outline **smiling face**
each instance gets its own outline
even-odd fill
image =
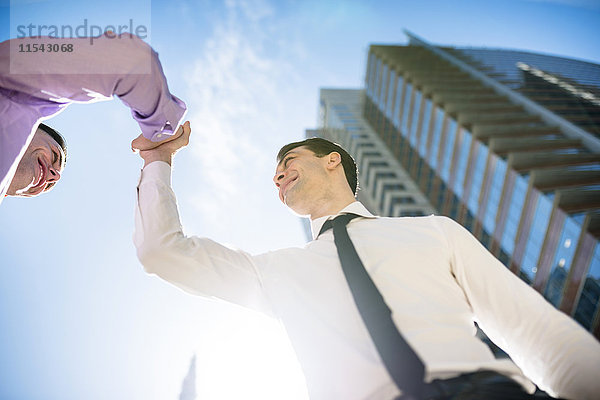
[[[65,155],[61,147],[49,134],[38,128],[30,144],[18,165],[16,172],[11,182],[7,191],[7,195],[13,196],[32,197],[36,196],[51,189],[59,179],[64,168],[65,159]]]
[[[328,161],[327,157],[317,157],[315,153],[303,146],[294,149],[285,154],[277,166],[276,172],[273,180],[279,191],[279,199],[295,212],[300,215],[311,215],[316,207],[324,201],[326,201],[331,190],[329,175],[327,171],[327,165]]]

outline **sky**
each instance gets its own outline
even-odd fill
[[[189,147],[181,151],[174,160],[173,182],[186,234],[206,237],[253,254],[302,244],[306,241],[301,221],[279,202],[272,180],[276,154],[281,145],[304,138],[304,130],[316,127],[319,87],[357,88],[363,86],[368,45],[372,43],[406,44],[405,28],[433,44],[497,47],[537,51],[600,63],[600,0],[414,1],[280,1],[258,0],[200,1],[90,1],[0,0],[0,40],[15,37],[18,23],[53,24],[124,24],[131,20],[149,27],[148,41],[159,54],[171,91],[186,102],[193,131]],[[88,105],[76,104],[47,122],[66,136],[70,155],[61,181],[52,192],[33,199],[6,198],[0,206],[0,400],[72,400],[78,399],[177,400],[194,354],[197,399],[306,399],[303,377],[280,323],[234,305],[190,295],[145,272],[136,257],[132,240],[135,191],[142,162],[128,144],[140,132],[128,109],[117,99]]]

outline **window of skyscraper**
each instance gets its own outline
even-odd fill
[[[401,102],[403,91],[404,80],[402,76],[399,75],[397,79],[396,90],[394,105],[394,110],[392,120],[394,126],[398,129],[400,125],[399,122]]]
[[[381,73],[382,61],[379,59],[377,59],[376,63],[374,85],[373,84],[372,97],[372,101],[376,104],[378,104],[378,98],[377,100],[381,80],[381,76],[382,72]]]
[[[377,171],[375,174],[374,178],[375,178],[372,186],[371,195],[372,198],[375,198],[377,194],[377,188],[381,186],[382,186],[381,183],[383,179],[388,178],[395,178],[397,177],[395,173],[390,171]],[[384,193],[384,189],[382,187],[382,193]]]
[[[528,179],[517,173],[516,176],[510,201],[508,204],[508,212],[501,241],[501,245],[504,251],[509,254],[512,255],[514,251],[515,239],[519,223],[521,219],[521,215],[527,192],[528,184]]]
[[[506,161],[494,154],[490,157],[492,165],[494,165],[494,171],[492,176],[492,180],[485,213],[483,221],[484,229],[490,234],[494,231],[496,223],[496,217],[505,179],[506,171]]]
[[[406,87],[404,96],[403,107],[401,118],[401,127],[400,129],[401,133],[404,137],[408,137],[408,133],[409,129],[408,124],[409,122],[412,91],[412,83],[406,83]]]
[[[467,205],[472,214],[476,216],[479,208],[479,201],[480,195],[488,152],[488,148],[483,143],[479,142],[476,146],[476,150],[477,154],[473,170],[473,176],[471,186],[469,190],[469,199]]]
[[[415,201],[413,197],[409,196],[396,196],[392,198],[388,211],[388,215],[394,215],[394,209],[397,205],[404,204],[415,204]]]
[[[539,193],[534,216],[528,235],[523,260],[521,264],[521,270],[524,275],[528,277],[531,282],[534,279],[538,264],[540,254],[552,211],[553,201],[543,194]]]
[[[432,115],[433,104],[430,99],[425,99],[425,108],[424,110],[422,127],[419,134],[419,153],[421,156],[421,158],[425,158],[427,150],[427,144],[429,128]]]
[[[363,181],[365,185],[365,186],[369,186],[369,178],[372,174],[373,169],[381,167],[389,167],[389,164],[385,161],[376,160],[370,159],[366,159],[365,163],[365,167],[363,169]]]
[[[385,201],[386,195],[393,191],[404,191],[405,189],[404,185],[399,183],[384,183],[381,192],[379,199],[378,198],[379,203],[378,205],[380,210],[383,210]]]
[[[443,153],[441,167],[441,176],[444,181],[448,183],[450,175],[450,169],[454,147],[457,127],[457,122],[452,118],[448,118],[448,125],[443,143]]]
[[[348,107],[344,104],[334,104],[330,107],[334,110],[339,111],[343,111],[348,110]]]
[[[377,103],[380,110],[385,110],[385,105],[386,95],[388,87],[388,80],[389,76],[388,72],[389,68],[387,64],[383,64],[383,70],[381,74],[381,81],[380,88],[379,92],[377,96]]]
[[[444,111],[440,108],[436,106],[435,116],[435,120],[432,140],[429,148],[428,157],[429,164],[430,164],[432,169],[436,169],[441,135],[444,119]]]
[[[600,243],[596,243],[595,247],[587,276],[575,312],[574,318],[587,329],[590,329],[595,318],[599,311],[600,302]]]
[[[568,170],[577,171],[599,171],[600,169],[600,163],[595,163],[593,164],[588,164],[573,166],[567,168]]]
[[[562,298],[563,291],[565,282],[569,272],[581,233],[581,225],[568,215],[564,222],[560,238],[556,249],[548,282],[545,293],[545,297],[553,304],[558,307]]]
[[[383,191],[385,192],[395,190],[406,190],[406,188],[404,184],[398,183],[385,183],[383,186]]]
[[[411,119],[410,136],[410,143],[412,147],[416,149],[417,143],[417,135],[419,128],[419,115],[421,108],[422,104],[421,99],[422,101],[422,95],[420,91],[415,89],[414,92],[414,103],[412,115]]]
[[[456,168],[454,184],[454,191],[461,200],[463,197],[463,190],[466,172],[466,168],[468,163],[469,158],[469,154],[471,146],[471,133],[463,128],[459,138],[460,141],[458,145],[458,156],[457,154],[458,162]]]
[[[370,157],[380,157],[381,153],[378,151],[374,151],[370,150],[360,151],[362,149],[358,149],[357,153],[356,162],[359,167],[359,171],[363,174],[366,170],[366,160]]]
[[[389,86],[387,93],[387,98],[385,110],[385,115],[390,119],[392,118],[393,108],[394,87],[395,79],[395,73],[393,69],[390,69],[388,78]]]

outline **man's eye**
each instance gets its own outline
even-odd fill
[[[293,157],[289,157],[285,159],[284,162],[284,167],[287,167],[288,162],[293,159]]]

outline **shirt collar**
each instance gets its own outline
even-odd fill
[[[315,240],[320,231],[321,228],[326,221],[333,218],[338,215],[343,214],[351,213],[359,215],[365,217],[374,217],[365,207],[363,204],[358,201],[356,201],[343,208],[338,214],[326,216],[321,217],[311,221],[311,231],[313,240]]]

